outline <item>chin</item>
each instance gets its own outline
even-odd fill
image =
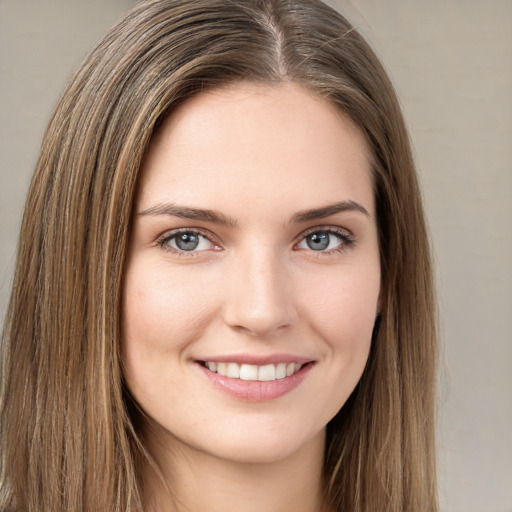
[[[317,450],[320,445],[322,454],[325,440],[325,428],[307,437],[297,429],[282,427],[268,429],[255,429],[250,432],[234,428],[225,431],[216,436],[212,433],[209,437],[208,444],[202,442],[194,444],[193,448],[214,458],[238,464],[269,464],[281,462],[296,457],[300,457],[310,450]],[[229,431],[228,437],[224,434]]]

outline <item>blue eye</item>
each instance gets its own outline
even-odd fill
[[[174,237],[174,242],[179,249],[185,251],[191,251],[196,249],[199,245],[200,240],[198,235],[193,233],[181,233]]]
[[[179,231],[168,235],[159,242],[160,244],[178,252],[194,252],[215,249],[215,245],[204,235],[195,231]]]
[[[326,250],[329,246],[331,242],[331,234],[324,232],[318,232],[320,233],[315,233],[308,235],[305,239],[307,244],[310,249],[318,251]]]
[[[304,236],[303,241],[302,239],[296,247],[300,249],[308,249],[317,252],[327,252],[341,250],[346,247],[352,245],[353,241],[350,235],[332,230],[320,230],[311,232]]]

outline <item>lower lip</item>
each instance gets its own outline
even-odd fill
[[[292,375],[284,378],[271,381],[251,381],[223,376],[211,371],[197,362],[198,367],[209,381],[217,388],[238,399],[253,402],[261,402],[273,400],[282,396],[296,388],[300,385],[313,366],[313,361],[304,365],[296,372]]]

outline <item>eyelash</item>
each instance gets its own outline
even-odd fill
[[[320,233],[336,237],[340,242],[338,246],[328,251],[321,250],[317,251],[311,249],[307,250],[318,257],[326,257],[343,252],[355,245],[355,240],[353,235],[346,230],[330,226],[326,227],[320,226],[309,230],[301,234],[299,239],[294,245],[294,249],[299,244],[307,240],[308,236]],[[222,250],[215,241],[215,238],[211,232],[195,228],[194,229],[182,228],[166,233],[157,240],[157,244],[164,250],[186,257],[197,257],[203,250],[198,251],[194,250],[187,251],[177,248],[169,246],[169,242],[175,239],[181,234],[187,234],[199,236],[205,238],[217,250]]]
[[[327,257],[344,252],[349,249],[355,246],[355,239],[352,233],[344,229],[328,226],[319,226],[321,227],[316,227],[305,232],[300,235],[300,240],[294,245],[296,246],[306,240],[308,236],[320,233],[336,237],[340,242],[338,246],[328,251],[315,251],[311,249],[307,251],[318,257]]]
[[[181,250],[178,248],[174,248],[168,245],[170,241],[177,238],[181,234],[187,234],[199,236],[208,240],[209,243],[215,247],[219,247],[214,240],[215,238],[211,232],[195,228],[194,229],[182,228],[165,233],[162,237],[157,240],[157,244],[163,249],[178,255],[188,257],[193,257],[198,256],[201,251],[192,250],[190,251]]]

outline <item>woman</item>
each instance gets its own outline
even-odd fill
[[[432,281],[425,221],[406,132],[395,94],[379,62],[362,38],[339,14],[316,0],[155,0],[139,4],[109,32],[86,59],[64,93],[47,130],[26,205],[13,290],[4,333],[1,414],[2,477],[0,507],[7,511],[173,510],[416,511],[437,511],[434,441],[434,393],[436,342]]]

